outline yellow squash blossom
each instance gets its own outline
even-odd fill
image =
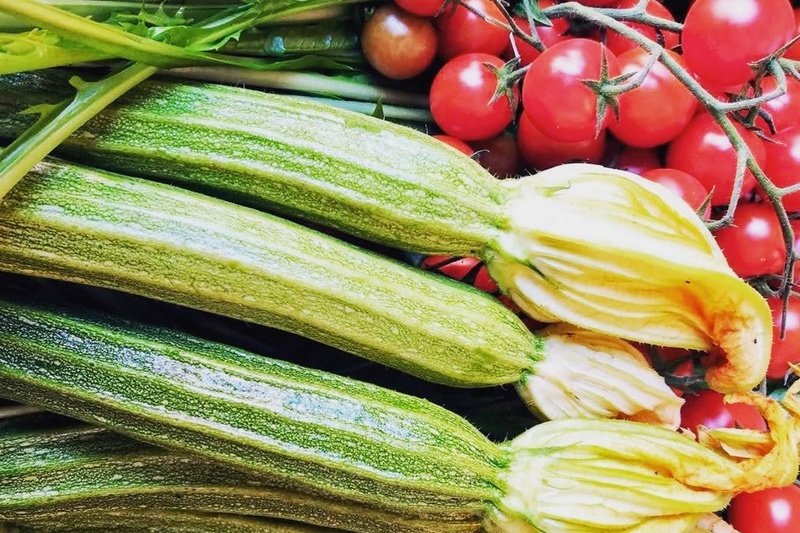
[[[724,392],[749,390],[763,379],[768,362],[772,331],[770,310],[762,297],[733,272],[706,226],[685,202],[663,187],[631,173],[588,164],[566,164],[519,180],[502,182],[510,189],[506,207],[509,224],[491,246],[491,253],[483,253],[490,273],[500,286],[526,313],[543,322],[565,322],[610,335],[651,344],[709,351],[713,360],[706,377],[710,388]]]
[[[767,432],[731,429],[717,436],[718,447],[695,441],[692,436],[652,425],[622,420],[599,420],[577,419],[547,422],[532,428],[509,443],[510,466],[503,480],[507,488],[505,496],[495,507],[486,526],[489,533],[595,533],[599,532],[638,533],[694,533],[709,525],[709,514],[723,509],[736,493],[792,484],[797,472],[798,458],[796,421],[774,400],[750,394],[731,398],[757,405],[770,426]],[[727,453],[726,448],[747,441],[753,443],[745,457]]]

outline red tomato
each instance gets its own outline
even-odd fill
[[[499,178],[504,179],[516,176],[519,172],[522,165],[522,161],[516,140],[509,132],[504,132],[493,138],[486,140],[473,142],[473,148],[478,154],[477,161],[492,174]]]
[[[400,80],[408,79],[419,75],[431,65],[435,57],[437,42],[437,35],[430,20],[407,12],[392,4],[385,4],[375,10],[363,26],[361,36],[362,51],[369,64],[383,75],[391,79]]]
[[[716,231],[714,236],[733,270],[743,279],[768,274],[779,274],[783,271],[786,254],[779,222],[771,205],[767,203],[745,203],[738,206],[734,215],[733,224]]]
[[[740,493],[732,499],[727,511],[727,517],[730,524],[740,533],[797,533],[800,529],[800,489],[795,485],[790,485],[785,487],[768,489],[751,493]]]
[[[596,137],[612,121],[613,113],[608,108],[599,124],[597,115],[598,97],[583,81],[596,81],[600,79],[602,58],[606,57],[608,77],[612,78],[620,75],[620,68],[616,57],[597,41],[581,38],[575,38],[557,43],[540,55],[530,66],[524,78],[522,93],[523,108],[525,113],[542,133],[556,140],[567,142],[582,141]]]
[[[764,171],[775,186],[782,188],[800,184],[800,126],[793,126],[779,132],[772,137],[773,142],[765,142],[766,154],[766,162],[764,166]],[[800,211],[800,191],[786,195],[781,198],[784,208],[788,211]]]
[[[643,148],[651,148],[671,141],[684,129],[694,114],[697,104],[696,98],[662,63],[657,62],[652,67],[639,87],[619,95],[619,119],[611,122],[609,128],[614,135],[624,143],[631,146]],[[618,57],[622,73],[638,73],[645,69],[650,58],[650,54],[640,47],[628,51]],[[683,61],[677,54],[667,51],[675,61],[683,66]]]
[[[692,393],[686,393],[683,397],[685,402],[681,409],[681,427],[689,429],[696,433],[698,426],[702,425],[709,429],[728,428],[736,427],[764,431],[768,430],[765,420],[756,408],[750,404],[738,403],[724,403],[724,394],[707,389]]]
[[[558,141],[548,137],[539,131],[533,124],[526,114],[522,113],[519,120],[517,135],[517,142],[522,158],[532,170],[543,170],[566,162],[579,162],[600,163],[605,150],[606,137],[604,133],[598,137],[576,142],[568,142]]]
[[[506,95],[493,99],[498,83],[497,77],[486,65],[492,65],[498,68],[502,67],[503,61],[495,56],[479,53],[472,53],[459,56],[446,63],[435,76],[430,89],[430,110],[436,124],[447,134],[465,141],[482,140],[496,136],[510,124],[514,115],[511,103]],[[514,102],[518,99],[518,88],[513,88]]]
[[[785,58],[793,60],[800,60],[800,41],[797,41],[791,45],[784,54]],[[795,8],[793,14],[794,12],[794,17],[795,29],[794,34],[796,36],[800,34],[800,8]]]
[[[461,140],[451,136],[447,135],[433,135],[433,137],[449,145],[467,155],[471,157],[474,151],[468,144]]]
[[[708,192],[702,184],[694,177],[680,170],[668,168],[658,168],[646,172],[641,176],[649,180],[660,184],[673,192],[685,200],[695,211],[699,210],[702,205],[708,196]],[[703,218],[710,219],[710,204],[703,213]]]
[[[570,25],[563,19],[557,19],[553,21],[553,26],[536,26],[537,34],[543,45],[548,48],[558,42],[571,38],[563,34]],[[541,53],[531,45],[525,42],[518,37],[514,35],[513,40],[517,48],[520,60],[520,67],[526,66],[532,63]],[[513,18],[522,31],[530,35],[530,25],[526,18],[515,15]],[[509,45],[504,55],[509,59],[514,56],[513,48]]]
[[[639,47],[636,43],[616,32],[609,30],[606,35],[606,45],[614,54],[618,56],[627,51]],[[646,9],[647,13],[654,16],[671,21],[675,20],[669,10],[659,0],[649,0]],[[658,33],[656,29],[651,26],[630,21],[623,21],[624,24],[630,27],[651,40],[658,42]],[[661,31],[661,35],[663,42],[663,46],[668,49],[674,49],[679,43],[679,36],[676,32]],[[611,7],[618,9],[626,9],[635,7],[638,3],[638,0],[620,0]]]
[[[791,296],[788,301],[785,318],[783,316],[783,301],[778,298],[766,298],[772,312],[773,320],[773,341],[771,357],[767,373],[767,379],[782,379],[789,370],[789,363],[800,363],[800,297]],[[782,321],[784,324],[783,335],[781,335]]]
[[[426,17],[432,17],[438,14],[443,8],[445,4],[445,0],[395,0],[395,3],[401,8],[416,15]]]
[[[501,27],[490,23],[459,3],[446,7],[444,11],[433,20],[439,35],[438,56],[447,60],[466,53],[479,52],[498,56],[502,54],[509,41],[510,33]],[[505,20],[502,13],[492,0],[461,0],[466,4],[478,11],[500,22]]]
[[[462,258],[451,256],[446,256],[436,255],[425,258],[420,266],[424,269],[434,271],[456,280],[471,284],[477,288],[486,292],[494,294],[499,292],[499,288],[489,275],[485,266],[479,259],[472,257],[466,257]]]
[[[776,98],[770,100],[761,105],[761,110],[769,114],[771,120],[775,131],[778,132],[791,126],[800,125],[800,81],[797,80],[790,76],[786,76],[786,92],[782,95]],[[762,93],[767,93],[773,90],[777,87],[777,82],[773,77],[769,76],[762,79],[761,86]],[[771,132],[769,125],[764,118],[758,117],[755,123],[761,130],[767,133]]]
[[[577,0],[578,3],[588,6],[595,7],[607,7],[612,5],[616,0]]]
[[[736,166],[736,154],[729,140],[712,116],[707,113],[701,113],[694,116],[684,130],[669,144],[666,154],[666,166],[684,171],[698,179],[708,191],[712,191],[711,206],[730,204],[733,189]],[[733,125],[744,139],[758,164],[763,167],[766,157],[764,142],[754,134],[738,124]],[[755,186],[755,178],[749,170],[745,172],[742,196],[749,194]]]
[[[682,46],[684,58],[690,69],[700,77],[718,85],[732,85],[746,82],[755,76],[748,64],[766,57],[776,51],[791,39],[794,33],[794,17],[789,0],[696,0],[689,9],[684,24],[682,35]]]
[[[643,355],[652,368],[662,375],[669,374],[676,377],[686,377],[691,376],[694,372],[694,361],[691,356],[689,351],[684,349],[660,347],[651,345],[636,343],[632,343]],[[682,397],[685,392],[683,388],[671,387],[671,390],[678,396]]]
[[[613,164],[615,168],[628,171],[641,176],[646,172],[660,167],[661,164],[658,153],[652,149],[646,149],[623,146],[617,155]]]

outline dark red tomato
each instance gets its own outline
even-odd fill
[[[649,180],[660,184],[670,190],[683,199],[696,211],[702,206],[709,194],[703,185],[694,177],[680,170],[668,168],[659,168],[645,172],[642,176]],[[710,206],[707,206],[702,218],[710,218]]]
[[[490,23],[459,3],[454,3],[453,6],[447,6],[443,12],[434,19],[434,23],[439,34],[438,56],[447,60],[466,53],[479,52],[498,56],[502,54],[509,41],[510,33],[501,27]],[[466,4],[478,11],[496,20],[501,21],[505,20],[501,10],[490,0],[461,0]]]
[[[581,38],[575,38],[557,43],[543,53],[531,64],[523,82],[522,97],[524,112],[542,133],[556,140],[567,142],[583,141],[596,137],[606,128],[613,118],[613,113],[608,108],[599,123],[597,114],[598,98],[594,91],[582,82],[600,80],[603,56],[607,63],[608,78],[620,75],[620,67],[616,57],[597,41]]]
[[[740,493],[732,499],[727,511],[728,522],[740,533],[797,533],[800,529],[800,489],[795,485],[790,485],[785,487],[768,489],[751,493]]]
[[[800,126],[793,126],[777,133],[773,137],[774,142],[765,142],[766,154],[766,161],[764,169],[768,177],[775,186],[782,188],[800,184]],[[789,212],[800,211],[800,191],[786,195],[781,198],[784,208]]]
[[[361,43],[364,56],[373,68],[386,77],[397,80],[409,79],[420,74],[430,66],[435,58],[437,43],[437,35],[430,20],[407,12],[391,3],[377,8],[364,24],[361,35]]]
[[[577,0],[578,3],[588,6],[595,7],[607,7],[612,5],[616,0]]]
[[[475,141],[471,144],[478,154],[477,161],[492,174],[501,179],[511,178],[518,175],[522,165],[522,161],[516,140],[513,135],[503,131],[501,134],[491,139],[480,141]]]
[[[730,85],[743,83],[753,78],[754,74],[748,64],[764,58],[773,53],[790,40],[794,33],[794,17],[789,0],[696,0],[689,8],[684,24],[682,35],[683,55],[690,69],[700,77],[719,85]]]
[[[419,16],[428,17],[432,17],[436,15],[444,8],[445,0],[395,0],[395,3],[404,10]]]
[[[788,299],[785,318],[783,312],[783,301],[778,298],[766,298],[772,313],[773,321],[773,341],[771,357],[767,373],[767,379],[782,379],[789,370],[789,364],[800,363],[800,297],[792,296]],[[783,326],[783,335],[780,334]]]
[[[684,171],[698,179],[708,191],[712,191],[711,206],[730,204],[733,189],[737,160],[736,153],[728,138],[709,113],[701,113],[694,116],[684,130],[669,144],[666,154],[666,166]],[[766,158],[766,153],[763,141],[754,134],[738,124],[733,124],[750,149],[756,161],[762,168]],[[745,174],[741,197],[753,191],[756,181],[749,169]]]
[[[468,144],[461,140],[451,136],[447,135],[433,135],[433,137],[455,148],[465,154],[471,156],[475,152]]]
[[[638,343],[632,344],[641,352],[652,368],[662,375],[668,374],[677,377],[687,377],[692,375],[694,371],[694,362],[689,351],[684,349],[660,347]],[[683,396],[685,392],[683,388],[675,387],[671,387],[672,391],[678,396]]]
[[[773,125],[774,131],[778,132],[791,126],[800,125],[800,81],[797,80],[790,76],[786,76],[786,92],[782,95],[776,98],[770,100],[761,105],[761,109],[769,115]],[[768,76],[763,79],[761,83],[762,93],[767,93],[773,90],[777,87],[777,83],[774,77]],[[755,123],[760,129],[766,133],[770,133],[771,129],[764,118],[758,117]]]
[[[744,203],[736,207],[733,224],[714,232],[716,240],[733,270],[743,279],[768,274],[778,274],[783,271],[786,254],[779,222],[771,205],[767,203]]]
[[[618,99],[619,107],[619,119],[611,122],[609,128],[617,138],[627,145],[642,148],[652,148],[671,141],[684,129],[694,114],[697,104],[696,98],[662,63],[657,62],[652,67],[639,87],[621,94]],[[650,54],[640,47],[628,51],[618,57],[622,73],[631,73],[635,75],[645,69],[650,58]],[[675,53],[666,51],[675,61],[683,66],[683,60]]]
[[[519,119],[517,134],[517,142],[522,158],[531,170],[543,170],[566,162],[578,162],[599,163],[605,151],[606,139],[605,132],[598,137],[576,142],[566,142],[555,140],[546,136],[537,129],[524,112]]]
[[[564,19],[557,19],[553,21],[553,26],[536,26],[537,35],[546,49],[552,46],[556,43],[571,38],[563,33],[568,29],[569,25]],[[541,53],[532,46],[515,35],[513,41],[516,47],[520,60],[520,67],[530,65]],[[526,34],[530,34],[530,27],[528,19],[515,15],[513,18],[517,24]],[[510,43],[504,55],[508,60],[515,55]]]
[[[681,427],[688,429],[696,433],[698,426],[703,426],[709,429],[730,428],[734,427],[766,431],[767,427],[764,418],[753,405],[741,403],[724,403],[724,394],[707,389],[692,393],[688,393],[683,396],[685,402],[681,409]]]
[[[616,32],[609,30],[606,35],[606,45],[612,52],[618,56],[627,51],[639,47],[636,43]],[[668,9],[658,0],[649,0],[646,8],[646,12],[651,15],[674,22],[674,18]],[[624,21],[623,23],[649,39],[653,41],[659,42],[659,32],[651,26],[639,23],[628,21]],[[676,32],[660,31],[663,46],[668,49],[674,49],[679,43],[679,36]],[[626,9],[635,7],[638,3],[638,0],[620,0],[611,7],[619,9]]]
[[[494,294],[499,292],[498,286],[490,277],[484,264],[476,258],[470,257],[461,258],[452,256],[435,255],[426,257],[420,266],[424,269],[434,271],[456,280],[471,284],[477,288],[486,292]]]
[[[481,140],[491,138],[501,133],[511,122],[514,116],[514,108],[506,95],[494,99],[498,83],[497,77],[487,66],[502,67],[503,61],[495,56],[479,53],[471,53],[459,56],[446,63],[436,75],[432,83],[429,96],[431,113],[436,124],[447,134],[465,141]],[[514,101],[518,101],[518,88],[513,88]]]
[[[613,164],[615,168],[628,171],[641,176],[646,172],[660,167],[661,165],[658,153],[652,149],[646,149],[623,146],[617,154]]]
[[[790,46],[784,54],[785,58],[793,60],[800,60],[800,41],[796,41],[795,43]],[[800,35],[800,8],[795,8],[794,10],[795,36]]]

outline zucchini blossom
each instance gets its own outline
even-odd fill
[[[636,533],[688,533],[696,531],[707,523],[709,514],[723,509],[736,493],[792,484],[797,472],[798,456],[795,423],[788,411],[774,400],[748,392],[730,399],[750,402],[757,406],[769,424],[768,432],[732,428],[697,442],[692,436],[652,425],[623,420],[574,419],[545,422],[528,430],[509,443],[511,459],[503,481],[509,490],[488,518],[487,530],[491,533],[586,533],[599,531]]]
[[[705,377],[710,387],[720,392],[750,390],[764,378],[769,358],[772,331],[770,310],[762,297],[731,269],[708,229],[688,204],[667,189],[631,173],[589,164],[566,164],[519,180],[502,182],[511,189],[506,201],[508,227],[497,235],[490,252],[484,253],[489,272],[503,291],[531,317],[542,322],[565,322],[609,335],[654,345],[687,348],[709,352],[711,362]]]

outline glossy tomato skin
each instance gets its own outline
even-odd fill
[[[778,298],[766,298],[772,314],[773,320],[773,342],[770,362],[767,372],[767,378],[775,380],[782,379],[790,369],[789,365],[800,362],[800,297],[790,296],[787,305],[785,319],[783,313],[783,301]],[[782,322],[786,324],[781,335]]]
[[[613,164],[614,168],[624,170],[641,176],[646,172],[661,167],[661,162],[658,153],[653,149],[645,149],[626,146],[622,146],[615,158]]]
[[[669,144],[666,154],[666,166],[684,171],[698,179],[707,190],[713,190],[711,200],[712,206],[729,204],[733,191],[737,160],[735,151],[724,132],[709,113],[699,113],[693,117],[681,133]],[[746,142],[759,166],[763,167],[766,157],[766,153],[763,141],[754,134],[737,123],[734,127]],[[741,197],[746,196],[752,191],[756,183],[754,176],[748,169],[745,173]]]
[[[466,155],[471,156],[475,151],[465,142],[452,136],[440,134],[438,135],[433,135],[433,137],[450,146],[460,151]]]
[[[682,35],[683,55],[690,69],[700,77],[719,85],[731,85],[744,83],[753,78],[754,73],[748,64],[764,58],[773,53],[790,40],[794,33],[794,17],[789,0],[695,0],[687,12]]]
[[[634,49],[639,47],[636,43],[616,32],[609,30],[606,36],[606,45],[614,54],[618,56],[629,50]],[[654,16],[671,21],[675,20],[670,11],[659,0],[649,0],[646,9],[647,13]],[[623,21],[623,23],[649,39],[658,43],[659,39],[657,30],[651,26],[639,23],[628,21]],[[669,50],[675,48],[679,43],[679,36],[676,32],[662,31],[661,36],[664,48]],[[616,9],[627,9],[635,7],[639,0],[618,0],[612,7]]]
[[[556,43],[534,60],[524,78],[522,92],[523,110],[539,130],[550,138],[565,142],[583,141],[595,137],[606,128],[613,118],[611,110],[607,109],[600,124],[597,119],[598,97],[583,81],[596,81],[600,79],[603,56],[607,63],[608,78],[620,75],[620,67],[616,57],[599,42],[583,38],[575,38]]]
[[[609,129],[617,138],[627,145],[642,148],[652,148],[671,141],[684,129],[694,114],[697,106],[697,100],[681,82],[661,63],[657,62],[653,65],[639,87],[618,95],[619,119],[610,122]],[[623,74],[631,73],[635,75],[645,69],[651,55],[642,48],[634,48],[617,57]],[[674,61],[684,66],[683,60],[675,52],[667,51]]]
[[[747,278],[770,274],[779,274],[783,271],[786,254],[781,229],[776,215],[771,205],[767,203],[744,203],[737,206],[732,224],[715,232],[714,236],[734,272],[742,278]]]
[[[439,35],[438,46],[438,54],[441,59],[448,60],[462,54],[478,52],[498,56],[502,54],[508,44],[510,36],[509,32],[502,28],[486,21],[469,9],[459,4],[448,5],[433,21]],[[467,5],[496,20],[504,20],[503,14],[491,0],[463,0]]]
[[[571,38],[563,33],[568,29],[569,25],[564,19],[555,19],[552,26],[536,26],[538,36],[545,48],[549,48],[558,42]],[[518,37],[514,35],[513,40],[516,46],[520,61],[519,66],[522,67],[529,65],[541,54],[538,50]],[[530,25],[527,19],[514,14],[513,18],[519,28],[527,34],[530,34]],[[514,55],[513,49],[510,44],[504,55],[509,59]]]
[[[795,41],[787,50],[784,55],[785,58],[793,60],[800,60],[800,41]],[[794,35],[800,35],[800,8],[796,8],[793,10],[794,16],[795,30]]]
[[[435,57],[437,45],[437,35],[430,20],[410,13],[389,2],[381,6],[369,17],[362,28],[361,39],[362,51],[368,62],[379,72],[390,79],[403,80],[415,77],[425,71],[432,63]]]
[[[522,165],[522,161],[515,137],[509,133],[505,131],[490,139],[479,141],[475,141],[471,144],[477,154],[477,161],[492,174],[499,179],[506,179],[518,175]]]
[[[521,156],[530,170],[544,170],[563,163],[576,162],[599,163],[603,157],[606,145],[606,137],[605,132],[598,137],[576,142],[565,142],[552,139],[541,133],[526,115],[522,113],[519,120],[517,134],[517,141]]]
[[[393,0],[397,5],[404,10],[419,16],[426,17],[432,17],[438,14],[444,8],[445,0]]]
[[[500,134],[512,121],[514,114],[511,103],[505,95],[493,100],[498,81],[497,77],[487,66],[502,67],[503,61],[498,57],[480,53],[471,53],[459,56],[446,63],[436,75],[432,83],[429,96],[431,113],[435,122],[446,134],[465,141],[484,140]],[[518,101],[518,89],[513,87],[514,101]]]
[[[727,510],[728,522],[740,533],[797,533],[800,529],[800,489],[795,485],[790,485],[786,487],[768,489],[751,493],[741,493],[733,498]]]
[[[775,186],[782,188],[797,185],[800,181],[800,126],[793,126],[779,132],[772,137],[774,142],[765,143],[766,153],[766,162],[764,169],[768,177]],[[795,192],[782,196],[781,200],[785,209],[790,212],[800,211],[800,192]]]
[[[769,100],[761,105],[761,110],[768,114],[772,122],[772,128],[777,132],[792,126],[800,125],[800,81],[786,75],[786,90],[783,95]],[[777,82],[773,76],[765,76],[760,85],[762,93],[768,93],[777,88]],[[771,128],[765,119],[759,116],[754,123],[765,133],[771,133]]]
[[[677,169],[665,168],[657,168],[643,173],[642,177],[660,184],[679,196],[691,206],[695,211],[699,210],[708,196],[708,191],[697,179],[690,175]],[[710,206],[707,206],[703,218],[710,218]]]
[[[765,420],[754,406],[742,403],[724,403],[724,394],[707,389],[692,393],[688,393],[683,396],[685,402],[681,409],[681,427],[697,432],[697,428],[701,425],[709,429],[726,428],[732,428],[736,427],[763,431],[767,429]]]

